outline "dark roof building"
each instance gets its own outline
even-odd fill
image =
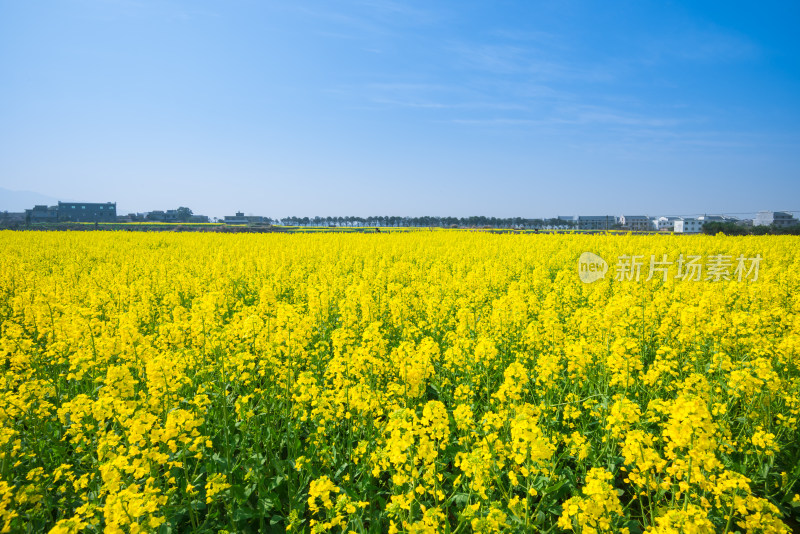
[[[603,216],[577,216],[577,228],[583,230],[605,230],[612,229],[619,221],[618,217],[611,215],[607,215]]]
[[[239,224],[243,225],[252,224],[261,224],[267,222],[263,216],[244,215],[244,212],[237,212],[235,216],[224,216],[223,224]]]
[[[159,222],[172,223],[180,222],[179,214],[178,214],[177,210],[156,210],[150,212],[146,215],[147,220]]]
[[[31,209],[26,209],[25,214],[26,223],[58,222],[58,209],[56,206],[36,205]]]
[[[58,221],[81,222],[116,222],[116,203],[109,202],[105,203],[65,202],[58,202]]]

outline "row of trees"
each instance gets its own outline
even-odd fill
[[[569,228],[574,226],[574,222],[562,220],[557,218],[543,219],[528,219],[520,217],[503,218],[480,216],[460,217],[443,217],[429,216],[413,217],[385,216],[359,217],[355,216],[339,217],[299,217],[291,216],[278,220],[273,220],[273,223],[288,226],[300,226],[323,227],[333,226],[356,227],[449,227],[453,226],[466,227],[475,227],[490,226],[494,228],[541,228],[554,227]]]
[[[709,235],[714,235],[721,233],[728,235],[800,235],[800,224],[796,224],[792,226],[777,226],[773,225],[767,226],[745,226],[732,222],[708,222],[703,227],[703,233]]]
[[[181,206],[174,210],[167,210],[166,212],[158,210],[147,213],[144,218],[149,221],[172,222],[177,221],[184,222],[188,222],[193,215],[193,211],[190,208]]]

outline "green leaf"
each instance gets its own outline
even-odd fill
[[[231,515],[234,522],[239,522],[246,521],[255,517],[260,516],[256,511],[249,508],[237,508]]]
[[[542,491],[542,493],[546,494],[555,492],[559,490],[567,481],[566,480],[562,480],[558,482],[549,486]]]

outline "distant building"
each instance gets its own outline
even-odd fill
[[[177,210],[157,210],[149,212],[146,216],[147,221],[159,222],[170,223],[175,223],[180,222],[179,216]]]
[[[703,222],[697,218],[689,217],[685,217],[679,219],[674,222],[674,233],[698,233],[702,231]]]
[[[614,216],[610,215],[604,216],[577,216],[577,228],[583,230],[604,230],[613,228],[618,223],[618,219]]]
[[[65,202],[59,202],[57,209],[57,217],[58,221],[80,222],[116,222],[116,203],[109,202],[105,203]]]
[[[619,217],[619,222],[624,228],[639,231],[646,231],[655,229],[651,220],[650,217],[643,215],[623,215]]]
[[[35,223],[54,223],[59,221],[59,208],[55,206],[37,205],[30,209],[25,210],[25,219],[28,224]]]
[[[205,223],[209,222],[208,216],[202,215],[190,215],[185,220],[181,219],[181,213],[177,210],[167,210],[165,211],[159,210],[149,212],[145,216],[146,221],[169,223],[179,223],[183,222],[194,223]]]
[[[773,225],[779,227],[784,227],[798,224],[798,220],[791,213],[770,211],[759,211],[753,223],[754,226],[769,226]]]
[[[5,211],[0,213],[0,226],[7,227],[17,226],[26,223],[26,212],[11,212]]]
[[[224,224],[259,224],[263,223],[268,222],[263,216],[253,216],[251,215],[245,216],[243,212],[238,212],[233,216],[225,216],[223,220]]]
[[[226,224],[248,224],[249,221],[246,219],[243,212],[238,212],[233,216],[224,216],[223,222]]]
[[[117,215],[117,222],[122,222],[126,223],[135,222],[145,222],[147,214],[143,213],[129,213],[126,215]]]
[[[739,219],[735,217],[722,215],[704,215],[697,218],[705,223],[710,222],[733,222],[735,223],[739,221]]]
[[[710,222],[720,222],[725,223],[727,222],[738,223],[739,219],[735,217],[720,215],[704,215],[697,217],[687,217],[681,218],[674,223],[674,233],[702,233],[704,225]]]
[[[652,227],[659,231],[674,231],[674,226],[676,221],[680,220],[680,217],[663,216],[652,219]]]

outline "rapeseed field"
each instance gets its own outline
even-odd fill
[[[800,240],[792,237],[509,235],[448,231],[396,234],[233,235],[96,232],[0,232],[0,532],[391,532],[649,532],[791,532],[800,518]],[[580,278],[591,269],[591,284]],[[595,263],[579,261],[588,252]]]

